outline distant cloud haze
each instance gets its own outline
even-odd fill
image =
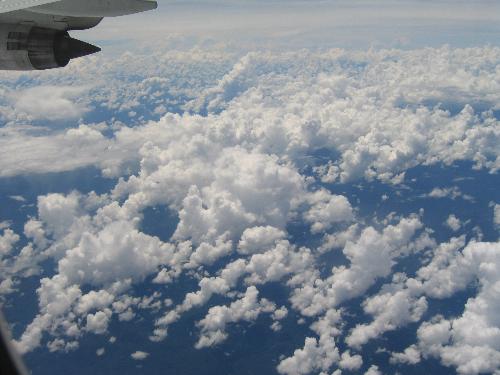
[[[127,40],[139,40],[152,44],[169,35],[186,35],[228,41],[251,48],[255,45],[286,48],[317,47],[366,48],[371,46],[380,47],[405,47],[438,46],[446,43],[456,46],[471,46],[479,44],[499,45],[497,36],[500,29],[500,4],[496,1],[431,1],[421,0],[395,1],[391,0],[373,1],[293,1],[287,0],[265,1],[176,1],[160,0],[158,10],[134,16],[129,19],[107,19],[96,29],[82,35],[93,36],[94,41],[109,41],[117,39],[125,43],[117,48],[126,48]],[[146,29],[140,25],[145,22],[149,25]]]

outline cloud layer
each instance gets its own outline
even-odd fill
[[[431,356],[465,374],[500,371],[499,323],[495,317],[499,242],[484,242],[475,233],[438,243],[432,229],[425,226],[422,211],[404,214],[393,213],[379,220],[363,215],[356,199],[339,189],[347,184],[382,182],[386,186],[404,186],[407,172],[416,166],[451,166],[460,161],[493,175],[499,167],[499,48],[450,49],[446,48],[420,50],[257,52],[241,54],[221,50],[208,52],[197,49],[141,56],[123,55],[118,61],[125,72],[142,71],[126,86],[110,61],[90,66],[74,64],[65,72],[30,77],[42,87],[26,89],[29,94],[60,83],[72,88],[87,80],[92,83],[74,102],[68,101],[74,90],[55,92],[64,117],[82,117],[54,129],[45,112],[36,109],[39,102],[27,95],[14,106],[11,100],[17,80],[6,81],[0,99],[4,124],[0,130],[0,175],[5,178],[25,174],[68,171],[91,165],[116,182],[106,193],[50,193],[37,197],[35,216],[28,218],[17,234],[5,224],[0,236],[1,268],[6,276],[0,285],[1,294],[13,293],[24,277],[40,274],[39,264],[51,259],[56,267],[42,275],[37,293],[39,310],[15,342],[24,354],[44,345],[52,351],[76,350],[83,335],[107,335],[112,321],[131,322],[140,310],[152,312],[150,341],[169,340],[169,328],[197,309],[205,312],[195,324],[196,348],[203,350],[224,343],[232,325],[266,321],[270,332],[279,331],[291,316],[310,325],[302,346],[277,360],[277,372],[290,375],[355,370],[377,375],[381,369],[361,356],[365,344],[406,326],[416,324],[417,341],[402,352],[390,353],[392,364],[415,364]],[[459,317],[426,316],[431,299],[447,299],[477,281],[479,286]],[[165,207],[177,216],[178,222],[171,238],[159,238],[142,230],[147,209]],[[174,300],[161,292],[137,296],[133,287],[145,283],[175,288],[183,276],[193,280],[195,287]],[[261,295],[264,284],[277,283],[288,293],[286,306]],[[349,302],[358,300],[367,319],[345,328],[350,315]],[[465,197],[458,188],[436,187],[424,198]],[[467,220],[450,212],[445,224],[452,234],[466,228]],[[312,241],[300,244],[291,228],[296,225]],[[400,266],[409,259],[419,260],[414,271],[403,271]],[[147,359],[149,353],[138,351],[130,355],[135,360]],[[324,267],[324,257],[336,255],[339,260]],[[497,221],[497,203],[491,205]]]

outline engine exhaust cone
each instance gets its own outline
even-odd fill
[[[85,42],[75,39],[71,37],[66,33],[57,36],[55,42],[54,49],[56,61],[62,66],[66,66],[71,59],[83,57],[92,54],[96,53],[101,51],[101,48]]]

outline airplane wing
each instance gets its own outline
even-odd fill
[[[47,4],[56,2],[59,0],[0,0],[0,13],[4,13],[33,7]]]
[[[85,56],[100,51],[100,49],[87,43],[71,38],[67,31],[88,29],[95,26],[105,17],[113,17],[132,14],[154,9],[158,6],[156,0],[0,0],[0,70],[42,70],[63,67],[67,65],[72,59]]]
[[[157,8],[157,2],[154,0],[0,0],[0,14],[3,13],[29,9],[28,10],[36,13],[60,16],[85,17],[111,17],[127,15],[152,10]]]
[[[20,357],[11,343],[11,339],[10,332],[8,325],[0,310],[0,374],[27,375],[28,373]]]

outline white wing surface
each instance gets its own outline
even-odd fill
[[[56,2],[59,0],[0,0],[0,13],[12,12],[13,11],[20,10],[33,7],[47,4]]]

